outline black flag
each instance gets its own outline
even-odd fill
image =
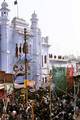
[[[14,5],[17,5],[17,0],[15,0],[14,3]]]

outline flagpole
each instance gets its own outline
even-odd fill
[[[19,16],[19,12],[18,1],[17,2],[17,19]]]
[[[19,17],[19,9],[18,4],[18,0],[15,0],[14,2],[14,6],[15,4],[17,8],[16,9],[16,10],[17,14],[16,12],[17,16],[15,17]]]

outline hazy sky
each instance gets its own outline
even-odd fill
[[[52,46],[50,50],[51,51],[55,54],[67,55],[69,54],[80,55],[80,0],[18,0],[19,12],[19,16],[20,18],[24,18],[29,24],[30,22],[31,15],[34,11],[35,10],[39,19],[39,28],[41,29],[43,37],[44,36],[49,36],[49,42]],[[6,0],[7,4],[8,3],[10,10],[11,8],[10,15],[9,13],[11,20],[15,15],[16,17],[16,6],[14,6],[14,0]],[[0,0],[0,4],[1,4],[3,0]]]

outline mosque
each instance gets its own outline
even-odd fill
[[[30,35],[27,37],[28,49],[27,57],[28,61],[28,72],[27,79],[31,80],[35,80],[36,82],[37,87],[38,87],[42,86],[40,85],[46,82],[47,77],[49,70],[49,53],[48,53],[50,45],[49,46],[48,40],[48,36],[44,37],[41,35],[41,31],[39,27],[38,26],[38,20],[37,16],[35,12],[33,13],[30,20],[31,20],[31,25],[29,28],[29,24],[23,19],[18,17],[14,17],[11,22],[9,21],[8,16],[9,18],[8,14],[10,11],[10,10],[6,1],[4,0],[1,5],[0,14],[1,12],[0,19],[0,70],[5,71],[7,73],[15,73],[15,69],[19,70],[17,71],[24,69],[24,55],[23,51],[24,37],[24,28],[26,28],[27,32]],[[25,76],[18,76],[18,78],[16,78],[18,83],[23,83],[24,77]],[[16,53],[16,48],[17,50],[17,56]]]

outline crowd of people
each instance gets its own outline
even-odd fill
[[[69,96],[70,95],[64,95],[64,94],[60,96],[55,95],[53,92],[49,93],[51,92],[47,89],[45,89],[45,90],[41,88],[37,91],[33,91],[35,92],[28,91],[28,100],[22,99],[20,96],[20,94],[17,98],[15,95],[13,100],[13,95],[8,96],[9,99],[6,101],[5,101],[1,99],[0,102],[0,120],[75,120],[74,114],[75,115],[76,113],[76,117],[79,115],[80,111],[80,102],[78,98],[76,105],[76,110],[74,113],[74,98]],[[50,95],[51,93],[51,97]]]

